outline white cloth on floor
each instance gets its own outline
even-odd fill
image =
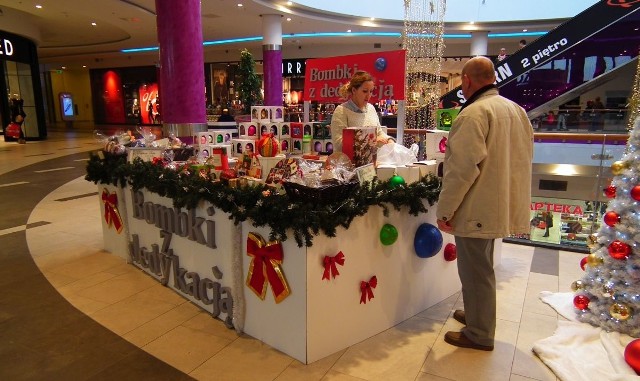
[[[635,372],[624,360],[624,348],[635,338],[615,332],[607,332],[590,324],[577,322],[572,301],[573,293],[559,293],[541,292],[540,298],[555,309],[559,314],[573,321],[558,321],[558,327],[551,337],[537,341],[532,348],[534,352],[555,374],[558,378],[564,381],[639,381],[640,377]]]
[[[565,318],[571,321],[578,322],[577,317],[573,303],[573,299],[575,294],[571,292],[559,293],[555,293],[547,291],[541,291],[540,294],[540,299],[545,303],[549,305],[556,310],[556,312]]]

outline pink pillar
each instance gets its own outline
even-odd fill
[[[201,20],[201,11],[200,0],[156,0],[157,24],[157,33],[160,46],[160,64],[159,91],[161,102],[161,114],[165,136],[172,133],[180,137],[193,137],[198,132],[207,130],[206,118],[203,40]]]
[[[282,26],[281,15],[266,14],[262,15],[263,37],[263,62],[264,84],[264,105],[269,106],[283,106],[282,98],[283,94],[282,75]]]

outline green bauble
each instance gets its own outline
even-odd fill
[[[386,224],[381,228],[380,233],[380,240],[383,245],[390,245],[394,243],[397,239],[398,237],[398,232],[394,225],[388,224]]]
[[[391,188],[395,188],[401,185],[405,185],[405,181],[402,177],[398,175],[394,175],[390,180],[390,184]]]

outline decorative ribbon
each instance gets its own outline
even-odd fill
[[[268,283],[270,284],[276,303],[279,303],[291,294],[288,285],[280,266],[283,260],[283,251],[281,243],[277,241],[266,243],[264,239],[257,233],[249,233],[247,240],[247,255],[253,257],[249,270],[246,284],[260,299],[264,300]]]
[[[336,266],[336,264],[343,266],[345,261],[344,255],[341,251],[334,256],[325,256],[323,261],[324,265],[324,272],[322,280],[326,279],[328,280],[332,277],[334,278],[340,274]]]
[[[377,277],[373,275],[369,281],[370,282],[361,281],[360,289],[361,291],[361,295],[360,304],[365,304],[373,298],[374,298],[374,295],[372,289],[377,287]]]
[[[115,192],[111,194],[104,188],[101,197],[102,201],[104,204],[104,215],[105,221],[110,228],[112,224],[119,234],[123,229],[123,225],[122,220],[119,214],[117,206],[118,204],[117,195]]]

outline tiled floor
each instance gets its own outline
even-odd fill
[[[305,365],[249,336],[239,335],[118,257],[103,251],[97,187],[83,179],[85,152],[98,146],[89,134],[53,133],[48,140],[21,145],[0,142],[0,194],[4,211],[0,220],[0,284],[6,290],[0,300],[0,379],[7,380],[145,380],[172,380],[193,378],[201,380],[402,380],[436,381],[453,380],[495,381],[557,380],[551,371],[532,354],[532,343],[553,334],[559,316],[537,298],[540,291],[569,291],[571,282],[580,277],[579,254],[503,243],[503,263],[497,268],[498,290],[498,316],[496,348],[493,352],[475,351],[453,347],[443,342],[444,332],[462,327],[451,316],[454,309],[462,305],[458,294],[382,333],[312,364]]]

